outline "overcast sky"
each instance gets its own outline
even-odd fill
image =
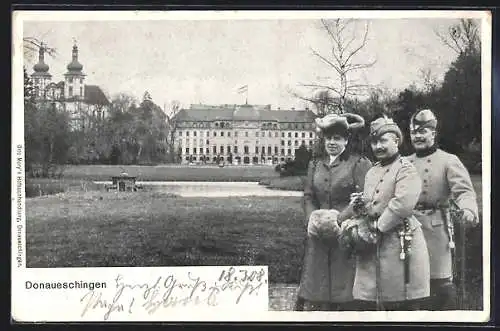
[[[304,108],[304,103],[289,94],[289,89],[297,89],[298,84],[316,81],[318,77],[334,76],[334,72],[311,53],[311,48],[328,56],[330,44],[325,31],[319,28],[319,20],[221,20],[215,21],[133,21],[25,22],[23,35],[41,38],[50,46],[57,48],[57,58],[45,57],[54,81],[63,80],[67,65],[71,60],[73,37],[77,40],[80,61],[87,76],[85,83],[99,85],[110,97],[121,92],[131,94],[140,99],[145,91],[149,91],[154,101],[162,107],[170,104],[172,100],[179,100],[184,107],[192,103],[222,104],[227,103],[244,103],[245,96],[237,93],[238,86],[249,85],[248,102],[255,104],[271,104],[273,108]],[[457,55],[441,43],[434,33],[435,28],[445,32],[449,25],[455,22],[450,19],[371,19],[367,45],[353,61],[361,63],[377,59],[375,66],[351,77],[369,84],[380,85],[386,88],[400,90],[411,84],[422,82],[419,69],[430,69],[439,80]],[[30,74],[37,59],[36,55],[27,65]],[[362,21],[358,26],[359,38],[363,30]],[[308,90],[298,89],[306,94]]]

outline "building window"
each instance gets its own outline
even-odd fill
[[[197,148],[193,148],[193,154],[197,154]]]
[[[248,132],[246,130],[245,135],[245,137],[248,137]]]
[[[262,146],[261,151],[262,154],[265,154],[265,148],[266,147]]]
[[[309,146],[312,146],[313,145],[313,141],[311,139],[309,142]]]
[[[214,133],[214,137],[217,136],[217,132],[215,130]]]
[[[217,153],[217,149],[216,146],[213,146],[213,154],[216,154]]]
[[[288,132],[288,137],[291,138],[291,132]]]
[[[187,138],[188,137],[190,136],[190,132],[188,130],[186,133]]]
[[[222,122],[220,125],[221,128],[224,128],[225,124],[225,123]]]
[[[305,132],[302,132],[302,138],[305,138]]]
[[[281,149],[281,155],[284,155],[285,154],[285,150],[283,149]]]
[[[178,136],[181,137],[182,135],[182,131],[179,131]]]
[[[298,136],[298,132],[295,132],[295,138],[299,137]]]
[[[185,153],[188,154],[189,154],[189,148],[188,146],[185,150]]]
[[[268,135],[268,137],[272,137],[272,134],[269,130]]]
[[[207,146],[206,150],[206,154],[209,154],[209,148]]]
[[[221,131],[221,132],[220,136],[223,137],[224,135],[224,131]]]
[[[220,146],[220,153],[223,154],[224,154],[224,146]]]
[[[244,154],[249,154],[249,147],[245,145],[244,148]]]
[[[227,154],[230,154],[231,152],[231,146],[227,146]]]
[[[259,152],[259,147],[257,146],[255,146],[255,154],[258,154]]]
[[[278,146],[275,146],[274,151],[275,154],[278,154]]]
[[[290,140],[288,140],[288,146],[291,146],[292,145],[292,141]]]
[[[72,97],[73,95],[73,87],[71,86],[69,86],[69,97]]]
[[[270,146],[268,146],[268,148],[267,152],[269,155],[272,154],[272,147]]]
[[[194,137],[198,136],[197,135],[197,131],[194,131],[193,134]]]
[[[206,145],[209,145],[209,140],[207,138],[206,143]]]
[[[306,144],[305,140],[302,140],[302,145],[306,146],[304,145]]]
[[[206,133],[206,137],[209,137],[210,136],[210,132],[208,130]]]
[[[234,136],[237,137],[238,137],[238,131],[235,131]]]
[[[295,140],[295,146],[298,146],[299,144],[298,140]]]
[[[281,134],[281,137],[285,137],[285,133],[283,131]]]
[[[73,83],[73,77],[69,77],[69,83]]]
[[[80,96],[84,97],[83,96],[83,87],[80,87]]]
[[[310,138],[313,138],[313,132],[310,132],[309,135]]]
[[[230,130],[227,134],[228,137],[231,137],[231,133]]]
[[[288,153],[290,156],[291,152],[291,149],[288,149]]]
[[[233,149],[235,154],[239,153],[238,152],[238,146],[234,146],[234,148]]]
[[[283,140],[281,140],[281,146],[284,146],[285,145],[285,141]]]

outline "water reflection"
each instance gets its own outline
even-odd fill
[[[301,197],[304,193],[297,191],[273,190],[261,185],[257,182],[180,182],[158,181],[138,181],[137,183],[159,192],[172,193],[185,197],[219,197],[242,196],[294,196]],[[95,182],[97,184],[111,184],[111,182],[103,181]]]

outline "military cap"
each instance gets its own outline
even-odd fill
[[[418,129],[427,127],[428,128],[435,129],[437,126],[437,120],[433,112],[429,109],[422,109],[413,114],[410,121],[410,129],[413,130],[418,130]]]
[[[348,132],[349,130],[356,129],[364,127],[365,123],[364,119],[359,115],[351,113],[345,113],[341,114],[329,114],[321,118],[315,118],[316,130],[320,133],[325,133],[338,131],[343,132]]]
[[[402,132],[396,123],[390,118],[383,116],[371,122],[370,127],[370,139],[378,138],[384,134],[390,132],[395,133],[402,142],[403,137]]]

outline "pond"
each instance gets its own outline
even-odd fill
[[[166,181],[138,181],[136,183],[157,191],[176,194],[185,197],[220,197],[243,196],[284,196],[299,197],[304,196],[302,192],[296,191],[278,190],[270,189],[263,185],[261,185],[257,182],[198,182]],[[111,184],[111,181],[96,181],[95,184]]]

